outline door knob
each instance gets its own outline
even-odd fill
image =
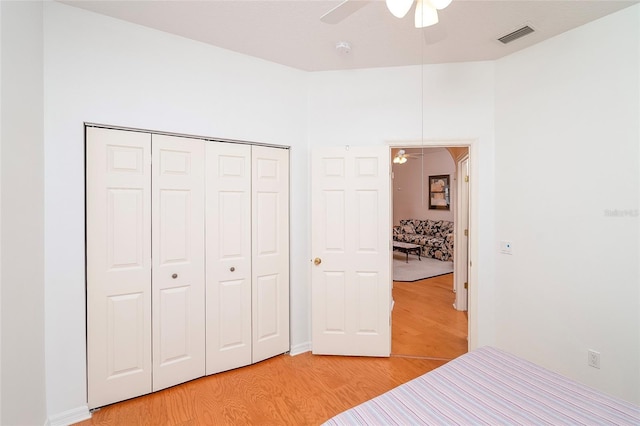
[[[320,258],[316,257],[314,260],[314,263],[316,266],[321,264],[322,260]]]
[[[172,278],[175,279],[179,276],[175,273],[173,275],[172,273]]]
[[[235,267],[231,266],[233,267],[230,267],[230,271],[233,272],[235,271]]]

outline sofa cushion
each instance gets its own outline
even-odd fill
[[[438,222],[433,220],[427,219],[425,222],[424,228],[424,232],[422,232],[426,235],[430,235],[432,236],[436,234],[436,233],[439,228]]]
[[[453,222],[447,221],[438,221],[440,222],[439,226],[437,230],[433,235],[434,235],[441,238],[446,238],[449,234],[453,233]]]
[[[444,239],[442,238],[435,237],[423,235],[416,235],[413,238],[416,244],[424,245],[429,246],[442,246],[444,243]]]
[[[416,220],[414,225],[415,229],[415,233],[420,235],[424,234],[424,221],[422,220]]]
[[[406,234],[412,234],[416,233],[416,232],[413,225],[411,224],[407,224],[402,226],[402,232]]]
[[[417,244],[421,244],[419,241],[422,236],[414,233],[415,234],[405,234],[405,242],[407,242]]]
[[[399,233],[401,234],[394,235],[394,240],[400,242],[411,242],[409,239],[411,238],[409,237],[416,234],[407,234]]]

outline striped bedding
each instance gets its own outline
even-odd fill
[[[445,365],[336,416],[324,424],[329,426],[338,425],[482,425],[640,425],[640,407],[609,396],[500,350],[490,347],[483,347],[449,362]]]

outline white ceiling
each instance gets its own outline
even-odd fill
[[[549,0],[500,0],[496,1],[474,0],[456,0],[445,10],[439,11],[440,24],[420,30],[413,27],[413,10],[403,19],[397,19],[389,13],[383,0],[371,1],[338,24],[325,24],[319,20],[322,15],[340,3],[340,0],[205,0],[143,1],[97,0],[59,0],[64,3],[273,62],[308,71],[317,71],[473,61],[494,60],[631,5],[640,1],[588,0],[555,1]],[[497,38],[526,24],[535,29],[534,33],[506,45],[498,42]],[[335,47],[341,41],[350,42],[352,49],[349,54],[339,54]]]

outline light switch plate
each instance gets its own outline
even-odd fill
[[[511,241],[502,240],[504,241],[500,241],[500,252],[504,254],[507,254],[512,255],[512,245]]]

